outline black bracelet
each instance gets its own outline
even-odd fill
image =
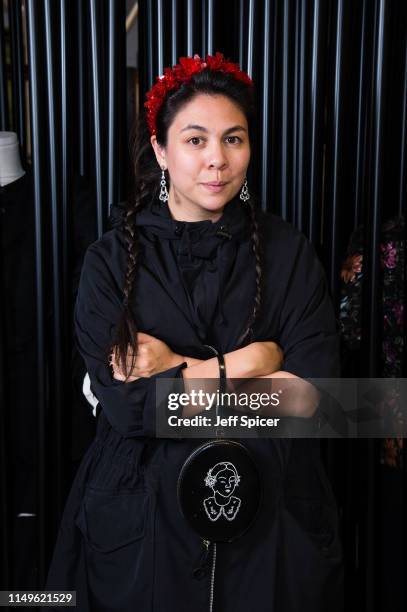
[[[203,345],[213,351],[214,355],[218,358],[219,372],[219,389],[221,393],[225,392],[227,388],[226,370],[225,365],[224,355],[216,349],[210,345]]]
[[[222,393],[226,392],[227,386],[226,370],[224,356],[222,353],[218,353],[217,356],[218,361],[219,365],[219,369],[220,381],[219,379],[220,392]]]
[[[227,385],[226,370],[225,366],[224,355],[218,351],[213,347],[209,345],[204,345],[213,351],[218,360],[219,370],[219,390],[221,395],[226,391]],[[216,438],[224,437],[224,428],[221,426],[216,428],[215,432]],[[216,417],[220,416],[220,408],[222,405],[222,401],[216,404]]]

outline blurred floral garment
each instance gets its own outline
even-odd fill
[[[380,376],[387,378],[402,377],[404,305],[404,218],[395,216],[383,224],[380,248],[380,263],[381,267],[380,284],[383,328]],[[348,246],[347,257],[343,264],[341,272],[340,325],[343,347],[343,356],[345,360],[359,351],[361,340],[361,311],[363,272],[363,227],[359,227],[352,235]],[[403,438],[384,438],[381,448],[381,464],[395,468],[402,468],[403,448]],[[386,407],[389,417],[397,422],[400,418],[396,391],[394,397],[390,398]]]

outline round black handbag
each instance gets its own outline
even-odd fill
[[[178,501],[183,516],[199,535],[208,542],[230,542],[244,534],[252,524],[260,506],[262,494],[262,485],[259,471],[247,448],[239,442],[229,439],[219,438],[202,443],[191,453],[182,466],[178,479],[177,488]],[[224,390],[226,386],[226,378],[223,357],[216,351],[220,368],[220,388]],[[220,411],[220,407],[216,405],[216,416]]]
[[[261,480],[256,466],[247,448],[238,442],[226,439],[215,439],[200,445],[186,460],[181,470],[178,480],[178,499],[183,515],[188,522],[203,539],[212,542],[230,542],[242,535],[252,524],[258,511],[261,498]]]

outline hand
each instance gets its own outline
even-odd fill
[[[162,341],[152,336],[142,332],[138,332],[137,337],[138,349],[133,368],[126,379],[123,372],[114,358],[114,352],[111,353],[109,362],[113,369],[113,378],[125,382],[131,382],[136,380],[141,377],[150,377],[182,363],[183,358],[175,353]],[[128,349],[126,363],[129,370],[132,364],[133,354],[132,348],[129,344]]]

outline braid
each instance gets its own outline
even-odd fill
[[[130,307],[130,300],[137,269],[138,257],[140,249],[135,222],[136,210],[136,206],[128,210],[124,216],[122,224],[122,230],[125,240],[127,252],[127,266],[123,291],[123,311],[118,324],[114,346],[114,353],[115,359],[121,369],[127,377],[134,367],[137,349],[137,328],[135,320]],[[130,368],[127,365],[127,351],[129,344],[132,348],[132,360]]]
[[[262,287],[262,258],[260,234],[256,213],[255,205],[252,197],[250,197],[245,206],[249,216],[251,225],[251,231],[252,249],[255,256],[256,284],[256,291],[253,308],[248,321],[246,329],[242,335],[239,342],[247,344],[250,343],[253,333],[253,327],[261,307]]]
[[[127,209],[122,221],[121,229],[125,240],[127,255],[127,263],[123,291],[123,309],[117,327],[115,338],[110,349],[114,354],[115,360],[126,377],[132,372],[135,364],[137,349],[137,325],[130,306],[132,293],[141,251],[136,224],[136,215],[156,193],[159,182],[160,171],[156,163],[148,137],[145,120],[142,116],[136,123],[132,132],[132,147],[131,151],[134,167],[134,182],[132,191],[133,195],[128,200]],[[127,365],[127,353],[130,345],[132,352],[131,364]]]
[[[128,256],[127,268],[125,278],[125,285],[123,290],[124,298],[124,306],[128,305],[129,300],[135,274],[137,259],[139,245],[134,223],[135,219],[136,207],[127,211],[123,223],[122,229],[125,239]]]

